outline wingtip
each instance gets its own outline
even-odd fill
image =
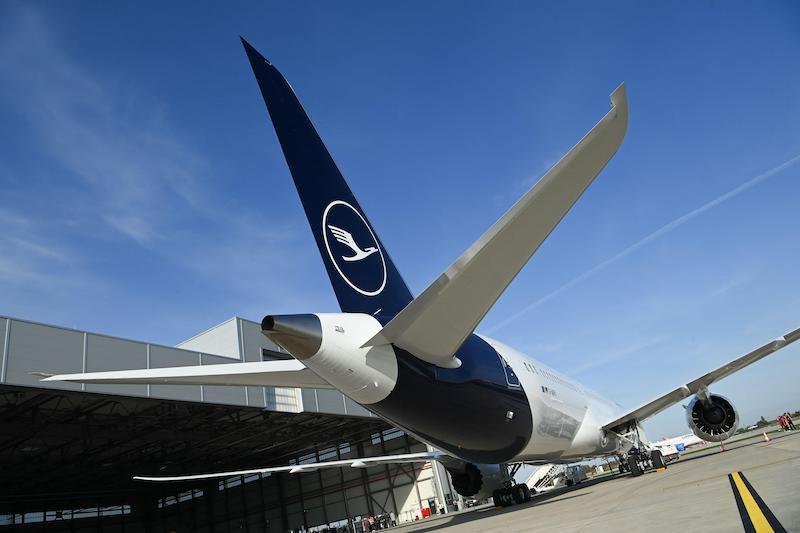
[[[616,107],[622,105],[626,105],[627,99],[625,82],[622,82],[612,93],[610,97],[613,106]]]

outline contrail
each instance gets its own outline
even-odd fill
[[[591,276],[653,241],[661,237],[703,213],[736,196],[794,164],[800,160],[800,154],[767,171],[752,178],[726,193],[683,215],[670,222],[608,259],[600,263],[558,288],[523,308],[519,311],[489,328],[486,332],[491,334],[515,321],[532,310],[585,280]]]

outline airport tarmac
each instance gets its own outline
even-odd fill
[[[754,439],[728,445],[724,453],[713,447],[672,462],[664,472],[649,472],[637,478],[626,475],[614,475],[582,483],[575,487],[557,489],[535,497],[530,503],[502,509],[486,506],[430,519],[398,528],[394,531],[451,532],[539,531],[545,532],[610,531],[648,531],[736,532],[745,530],[732,486],[743,487],[741,478],[735,477],[732,485],[729,474],[741,472],[751,487],[744,490],[742,512],[753,520],[768,519],[770,511],[786,531],[800,531],[800,432],[772,434],[770,443]],[[759,516],[758,495],[768,509]],[[751,499],[747,493],[751,491],[758,493]]]

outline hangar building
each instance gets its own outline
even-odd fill
[[[0,531],[136,532],[228,531],[361,531],[364,517],[388,515],[398,522],[420,519],[444,503],[451,510],[455,494],[444,469],[435,464],[329,469],[299,474],[252,475],[177,484],[136,482],[130,478],[137,474],[180,474],[225,471],[426,450],[425,445],[376,417],[337,391],[289,388],[155,385],[88,385],[42,382],[31,372],[68,373],[266,360],[290,357],[260,333],[260,324],[235,317],[174,347],[153,344],[0,316],[0,473]]]

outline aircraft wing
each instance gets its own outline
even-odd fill
[[[612,109],[553,168],[419,296],[410,303],[377,334],[363,345],[370,346],[391,343],[436,366],[453,368],[461,365],[453,355],[493,305],[513,279],[617,151],[626,133],[628,118],[626,93],[623,83],[611,95]]]
[[[799,328],[754,350],[731,361],[708,373],[622,415],[604,424],[602,428],[608,430],[613,429],[632,421],[640,422],[660,412],[686,398],[695,394],[716,382],[777,351],[800,338],[800,328]]]
[[[256,474],[261,474],[278,472],[299,473],[313,472],[320,469],[349,467],[356,468],[366,468],[383,464],[414,463],[424,463],[433,460],[457,460],[439,451],[413,453],[363,458],[359,458],[313,463],[292,465],[213,473],[176,476],[133,476],[135,480],[158,482],[167,482],[184,481]]]
[[[275,361],[231,363],[149,369],[99,372],[57,375],[47,377],[41,381],[61,381],[85,383],[114,384],[157,384],[202,385],[259,386],[269,386],[332,389],[331,385],[305,366],[300,361],[292,359]]]

